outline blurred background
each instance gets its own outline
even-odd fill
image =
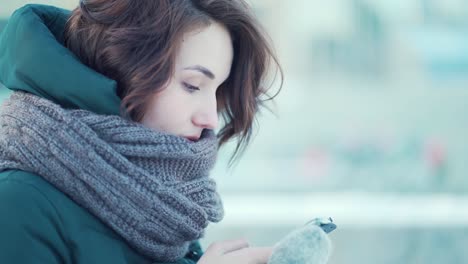
[[[468,263],[468,181],[468,0],[289,0],[250,0],[255,12],[271,37],[285,72],[284,87],[271,106],[274,114],[264,110],[259,118],[252,143],[236,166],[227,169],[233,143],[222,150],[213,173],[225,202],[226,216],[222,223],[210,225],[202,242],[205,247],[214,241],[243,237],[256,246],[271,246],[293,229],[316,217],[332,217],[339,228],[329,235],[335,247],[329,264],[442,263]],[[29,2],[50,4],[71,9],[77,5],[78,0],[20,1],[7,0],[0,3],[0,31],[15,8]],[[8,95],[7,89],[0,87],[0,99]],[[273,95],[278,87],[277,81],[272,88]]]

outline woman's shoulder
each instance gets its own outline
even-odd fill
[[[44,215],[50,220],[56,221],[57,227],[63,227],[63,215],[64,209],[70,209],[70,202],[69,198],[44,179],[38,175],[30,172],[19,170],[7,170],[0,173],[0,209],[3,213],[6,207],[13,209],[9,214],[11,217],[17,213]],[[22,218],[25,220],[29,218]]]
[[[137,263],[147,263],[145,259],[135,252],[115,233],[96,218],[38,175],[29,172],[18,170],[0,172],[0,224],[0,249],[0,264],[7,260],[13,263]],[[26,248],[31,248],[29,255],[44,261],[35,261],[12,259]],[[9,251],[3,251],[6,247]]]
[[[0,209],[4,209],[5,206],[12,207],[13,211],[8,213],[11,215],[18,211],[22,211],[22,209],[28,209],[23,213],[35,213],[35,208],[42,208],[41,213],[43,209],[50,207],[52,213],[54,211],[53,204],[50,200],[50,195],[55,193],[52,186],[38,176],[29,172],[17,170],[7,170],[0,173]]]
[[[1,232],[0,241],[0,263],[33,263],[36,261],[47,263],[68,263],[70,260],[67,253],[68,249],[65,236],[63,230],[63,224],[53,204],[45,194],[47,190],[47,186],[34,178],[27,173],[23,173],[19,171],[10,170],[0,173],[0,234]],[[28,254],[24,253],[25,248],[28,248]]]
[[[0,237],[0,263],[117,263],[121,264],[128,263],[150,263],[150,261],[136,252],[119,236],[110,228],[51,184],[36,174],[20,170],[7,170],[0,173]],[[189,253],[185,258],[173,264],[194,264],[203,253],[198,241],[191,244]],[[31,248],[28,255],[23,254],[25,248]],[[20,260],[17,256],[24,258]]]

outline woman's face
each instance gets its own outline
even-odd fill
[[[151,128],[187,138],[196,141],[200,136],[203,129],[215,129],[218,124],[216,93],[217,88],[228,78],[233,58],[233,52],[232,41],[228,32],[222,25],[213,22],[210,26],[185,34],[179,51],[176,57],[174,74],[166,87],[153,95],[141,123]]]

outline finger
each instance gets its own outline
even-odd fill
[[[215,242],[210,245],[205,252],[205,254],[211,254],[222,255],[226,254],[230,252],[236,251],[241,249],[248,248],[249,246],[248,242],[244,239],[233,239],[235,240],[231,240],[219,241]]]

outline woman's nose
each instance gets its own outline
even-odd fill
[[[217,128],[218,124],[218,119],[217,106],[216,99],[214,100],[210,100],[210,102],[206,102],[201,104],[201,109],[194,115],[193,120],[192,122],[197,126],[206,129],[211,129],[213,130]]]

